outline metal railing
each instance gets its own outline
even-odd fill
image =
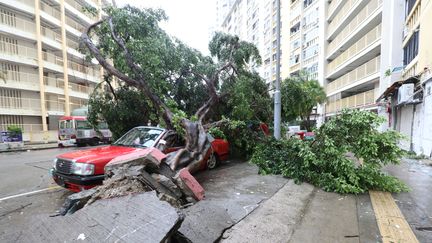
[[[25,46],[17,44],[15,44],[1,40],[0,41],[0,51],[1,53],[5,53],[11,55],[15,55],[28,58],[35,59],[37,58],[37,52],[36,47],[32,48]]]
[[[5,74],[5,78],[6,82],[12,82],[10,81],[22,84],[24,83],[28,85],[34,85],[39,86],[39,79],[37,74],[34,74],[22,72],[12,71],[8,70]]]
[[[14,28],[25,31],[25,32],[34,33],[36,32],[36,26],[34,22],[31,22],[24,19],[16,16],[12,17],[4,13],[0,13],[0,23],[11,27]]]
[[[375,94],[378,90],[379,89],[374,89],[361,93],[341,99],[335,101],[331,101],[327,103],[326,108],[326,113],[331,113],[340,111],[345,108],[360,108],[371,105],[375,104]]]
[[[42,55],[43,59],[44,60],[57,65],[62,66],[63,66],[63,58],[58,56],[51,53],[45,52],[47,51],[42,51]]]
[[[64,112],[65,110],[65,103],[63,102],[58,101],[46,100],[46,103],[45,101],[47,111],[51,111]]]
[[[345,19],[347,14],[351,11],[352,7],[356,5],[357,3],[361,1],[362,0],[346,0],[346,2],[343,7],[339,10],[337,14],[331,22],[329,23],[328,28],[328,33],[333,33],[337,26],[339,26],[343,19],[344,20]]]
[[[46,27],[42,26],[41,27],[41,33],[42,35],[59,43],[62,43],[62,39],[61,34],[58,33]]]
[[[34,7],[34,1],[32,0],[14,0],[21,3],[27,5]]]
[[[42,128],[42,124],[0,124],[0,131],[7,131],[7,128],[11,126],[17,126],[21,128],[23,132],[39,132],[43,130]]]
[[[97,20],[97,16],[95,16],[88,12],[84,11],[83,10],[84,5],[83,7],[83,5],[79,3],[74,0],[65,0],[65,2],[72,6],[74,8],[82,13],[92,20]]]
[[[331,0],[333,1],[329,4],[327,12],[327,16],[331,16],[336,8],[342,1],[343,0]]]
[[[22,110],[23,109],[39,111],[41,110],[40,101],[40,99],[24,98],[14,97],[0,96],[0,106],[1,108],[10,109],[18,109]]]
[[[382,2],[382,0],[371,0],[351,21],[348,25],[346,25],[344,29],[338,33],[338,34],[332,42],[328,44],[327,51],[327,53],[332,53],[339,44],[345,40],[346,40],[347,36],[354,32],[355,29],[360,25],[375,11],[381,6]]]
[[[361,38],[355,43],[352,45],[340,55],[328,64],[328,73],[334,72],[333,71],[348,60],[351,60],[351,58],[359,53],[368,47],[373,43],[381,38],[381,23]]]
[[[69,60],[68,63],[68,67],[72,69],[73,70],[78,71],[85,74],[91,75],[95,77],[98,77],[99,75],[99,70],[93,67],[88,67],[84,65],[78,63],[74,61]]]
[[[344,75],[339,78],[328,84],[326,88],[327,94],[334,92],[341,89],[362,79],[366,77],[380,72],[380,56],[378,56],[373,59]]]
[[[66,16],[66,24],[82,33],[83,32],[85,31],[85,27],[68,16]]]
[[[61,20],[61,12],[53,7],[41,1],[40,2],[40,9],[44,12],[59,20]]]

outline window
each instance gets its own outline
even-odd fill
[[[418,54],[419,36],[419,31],[416,31],[411,37],[407,44],[404,48],[404,61],[403,59],[404,65],[408,65]]]
[[[414,6],[416,2],[416,0],[405,0],[405,17],[407,17],[411,11]]]

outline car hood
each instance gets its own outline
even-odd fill
[[[138,150],[144,150],[141,148],[137,148],[122,146],[116,146],[110,145],[112,146],[106,146],[100,147],[84,150],[75,151],[59,155],[58,158],[69,160],[72,160],[76,162],[87,163],[97,164],[101,163],[106,164],[114,158],[126,154],[133,153]]]

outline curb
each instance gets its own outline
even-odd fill
[[[29,151],[38,150],[45,150],[50,149],[59,148],[58,146],[54,146],[52,147],[29,147],[31,148],[26,147],[14,149],[2,150],[0,150],[0,153],[17,152],[21,152],[31,150]]]

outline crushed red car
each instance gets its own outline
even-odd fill
[[[105,165],[117,157],[125,155],[131,155],[135,153],[141,153],[145,150],[155,148],[166,154],[174,152],[185,146],[185,143],[182,137],[172,131],[156,127],[140,126],[132,129],[111,145],[61,154],[54,159],[53,166],[51,173],[54,180],[57,184],[70,190],[76,192],[88,189],[101,184],[105,177],[104,172]],[[227,141],[222,139],[215,139],[208,134],[211,145],[204,158],[201,162],[200,169],[213,169],[219,162],[227,159],[229,154],[229,145]]]

